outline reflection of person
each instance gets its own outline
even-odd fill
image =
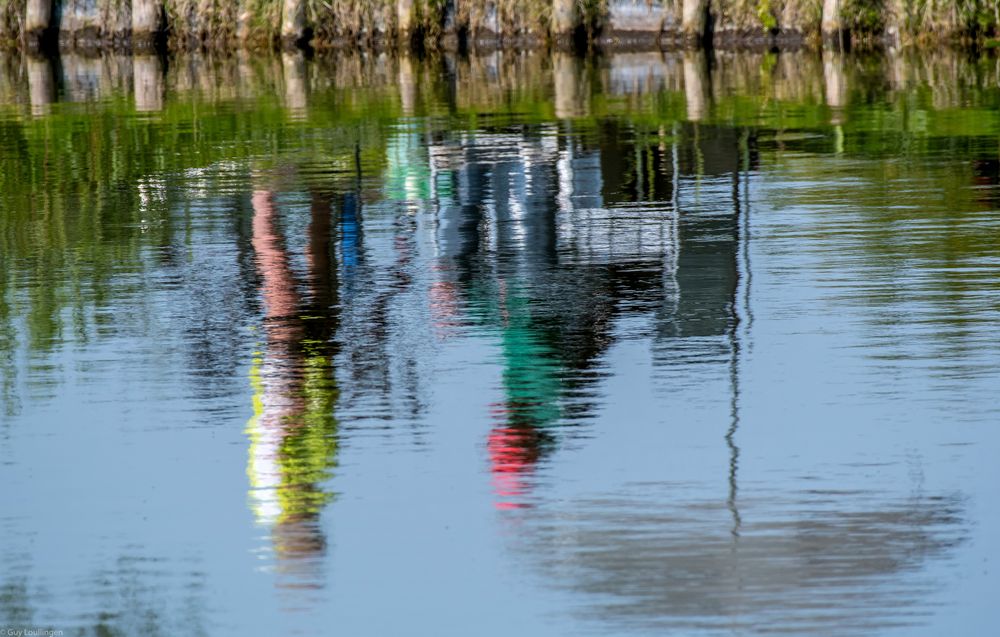
[[[528,491],[527,481],[536,464],[553,443],[553,438],[546,428],[555,423],[561,415],[560,401],[563,388],[560,376],[561,367],[551,346],[533,323],[528,298],[512,290],[501,280],[497,293],[498,304],[495,310],[500,324],[504,365],[503,380],[505,400],[492,408],[498,422],[490,432],[487,445],[495,489],[498,497],[497,509],[521,508]]]
[[[302,575],[310,567],[308,561],[323,553],[326,543],[318,523],[319,513],[332,496],[320,486],[330,473],[336,450],[336,422],[333,415],[338,390],[333,376],[331,337],[336,322],[332,310],[335,288],[330,260],[330,205],[326,199],[314,196],[307,248],[307,280],[302,287],[291,267],[271,191],[256,191],[253,195],[253,244],[265,310],[265,348],[255,356],[251,373],[254,396],[254,413],[247,427],[251,442],[248,472],[251,484],[252,506],[259,522],[270,527],[277,557],[283,569]]]

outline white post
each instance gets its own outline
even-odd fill
[[[824,40],[833,43],[838,46],[842,44],[841,39],[843,36],[843,22],[841,16],[841,0],[824,0],[822,10],[821,27]]]
[[[552,6],[551,23],[550,27],[552,35],[557,42],[564,44],[570,43],[575,32],[581,22],[581,17],[576,0],[553,0]]]
[[[37,47],[52,25],[53,4],[53,0],[27,0],[24,31],[29,47]]]
[[[683,0],[682,11],[682,30],[685,40],[690,44],[696,43],[704,39],[706,35],[708,0]]]
[[[284,0],[283,3],[281,37],[286,45],[298,44],[305,36],[306,14],[305,0]]]
[[[131,5],[132,11],[131,22],[133,43],[142,46],[147,46],[153,42],[162,29],[161,17],[165,14],[161,0],[132,0]]]
[[[396,4],[397,18],[397,32],[401,43],[409,44],[416,26],[416,14],[415,16],[416,3],[412,0],[397,0]]]

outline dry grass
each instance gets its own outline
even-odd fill
[[[254,32],[270,28],[269,17],[276,13],[280,21],[281,4],[276,0],[251,0],[238,3],[231,0],[166,0],[167,21],[170,39],[174,44],[182,46],[205,45],[216,45],[223,46],[236,40],[240,15],[245,14],[251,19]],[[277,22],[273,28],[277,28]]]
[[[535,0],[456,0],[456,22],[472,33],[494,33],[498,35],[512,37],[534,35],[543,35],[547,33],[551,12],[551,2]]]
[[[309,23],[313,25],[315,41],[317,45],[358,43],[371,45],[384,42],[393,37],[396,31],[396,6],[394,0],[308,0],[308,9]]]
[[[0,46],[8,47],[14,45],[20,39],[23,28],[23,19],[25,15],[25,0],[0,0]]]
[[[948,39],[970,40],[1000,36],[1000,0],[842,0],[845,22],[859,38],[876,36],[887,28],[898,32],[903,42],[926,42]],[[228,47],[239,40],[252,47],[273,47],[279,40],[283,0],[165,0],[170,40],[174,46]],[[415,0],[416,29],[430,49],[436,47],[449,26],[474,38],[494,34],[516,46],[519,37],[541,41],[548,37],[552,0],[452,0],[452,15],[446,15],[448,0]],[[394,42],[397,34],[396,0],[307,0],[307,18],[316,46],[379,46]],[[811,35],[819,32],[822,0],[709,0],[717,31],[749,34],[776,29]],[[72,30],[90,29],[105,37],[122,33],[129,28],[130,0],[62,0],[64,25]],[[22,34],[26,0],[0,0],[0,46],[16,46]],[[585,29],[594,36],[606,23],[607,0],[577,0]],[[662,0],[679,15],[680,0]]]

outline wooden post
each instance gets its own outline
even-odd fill
[[[163,26],[162,17],[165,13],[162,0],[132,0],[131,5],[132,10],[131,23],[133,45],[142,48],[151,47],[162,30]]]
[[[305,0],[284,0],[283,3],[281,36],[283,41],[286,46],[292,46],[300,44],[303,40],[305,36],[306,18],[306,9]]]
[[[845,35],[841,13],[841,0],[823,0],[821,27],[824,41],[839,48],[843,48]]]
[[[28,48],[38,48],[51,31],[53,14],[53,0],[27,0],[24,31]]]
[[[708,35],[706,31],[707,25],[708,0],[683,0],[682,11],[682,30],[685,41],[689,45],[698,43],[704,40]]]
[[[397,0],[396,4],[397,18],[397,32],[401,43],[408,47],[411,43],[416,25],[416,13],[415,15],[416,3],[412,0]]]
[[[897,49],[902,43],[901,34],[905,20],[906,9],[902,0],[889,0],[886,4],[886,8],[889,9],[886,19],[885,28],[883,36],[884,42],[888,50]]]
[[[551,31],[554,42],[558,45],[566,47],[571,45],[576,31],[581,25],[581,17],[576,0],[552,0]]]

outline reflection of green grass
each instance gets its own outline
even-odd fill
[[[254,65],[258,84],[211,95],[170,82],[163,111],[137,117],[132,99],[120,93],[94,104],[53,104],[49,115],[31,118],[25,104],[0,106],[0,350],[2,367],[14,342],[23,342],[35,352],[47,352],[59,341],[69,313],[78,324],[97,320],[94,310],[126,293],[119,275],[143,271],[143,249],[179,240],[170,207],[179,208],[187,195],[165,188],[162,198],[149,198],[149,190],[192,169],[224,162],[263,168],[302,161],[330,167],[353,167],[355,144],[359,144],[365,175],[374,184],[389,176],[390,137],[398,135],[403,110],[395,71],[374,82],[361,63],[352,68],[350,60],[320,61],[309,70],[314,78],[304,119],[292,119],[282,104],[280,66]],[[933,81],[913,81],[894,91],[878,80],[886,69],[871,61],[849,59],[843,67],[852,92],[837,114],[845,155],[868,159],[920,157],[932,151],[963,159],[983,153],[1000,131],[1000,91],[976,79],[990,77],[991,58],[915,68]],[[477,76],[464,66],[459,85],[448,87],[431,58],[425,65],[415,64],[413,117],[406,122],[417,137],[451,129],[505,128],[556,122],[550,66],[544,58],[501,69],[499,81]],[[834,152],[832,109],[824,104],[814,76],[774,79],[782,61],[763,55],[749,73],[740,72],[739,90],[717,91],[704,124],[750,129],[786,148],[822,153]],[[584,70],[585,114],[559,126],[587,138],[608,118],[627,122],[635,133],[632,142],[644,148],[663,144],[674,122],[685,119],[685,94],[672,90],[617,96],[604,93],[598,71]],[[965,171],[926,175],[939,191],[964,196],[970,177]],[[858,169],[867,183],[880,184],[884,178]],[[811,170],[822,179],[824,162],[817,160]],[[23,318],[25,334],[14,333],[13,325]],[[354,179],[352,170],[344,169],[336,179]],[[962,250],[961,243],[939,246],[941,250]],[[171,73],[179,73],[184,61],[176,62]],[[816,134],[795,139],[802,130]],[[226,82],[212,82],[217,92]]]
[[[396,112],[378,97],[375,105],[356,95],[334,91],[302,122],[291,124],[276,95],[264,93],[252,101],[206,102],[195,95],[173,95],[162,112],[150,117],[135,116],[131,100],[119,94],[97,104],[54,104],[49,115],[38,118],[23,117],[18,107],[0,107],[0,369],[6,393],[12,392],[13,358],[10,350],[20,341],[36,354],[50,351],[61,341],[64,328],[87,334],[101,318],[100,309],[137,290],[122,282],[145,269],[146,248],[197,239],[179,236],[171,208],[183,210],[184,197],[168,187],[182,179],[184,171],[224,161],[246,166],[249,180],[249,164],[263,169],[302,158],[328,165],[353,164],[355,143],[361,144],[363,166],[378,172],[385,161],[384,128]],[[22,318],[24,334],[14,328]]]

